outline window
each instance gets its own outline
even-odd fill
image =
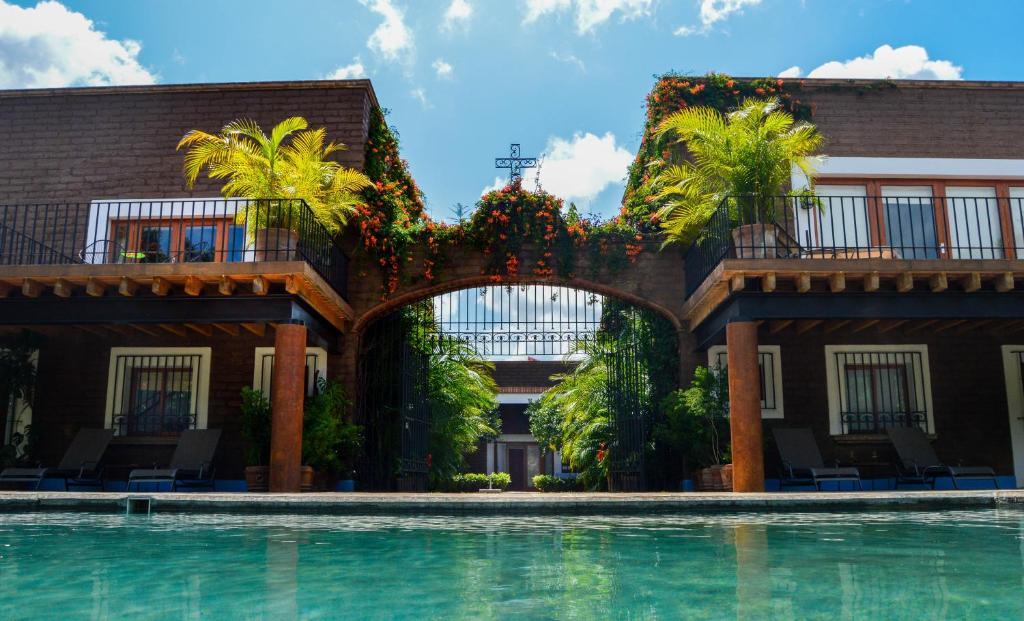
[[[820,197],[820,205],[811,204],[807,210],[798,203],[797,210],[804,209],[805,213],[796,213],[795,220],[800,226],[798,242],[806,248],[851,249],[863,249],[873,245],[871,231],[869,227],[867,189],[865,185],[818,185],[815,190],[816,195]]]
[[[938,258],[938,237],[931,186],[881,186],[881,194],[883,199],[885,228],[887,235],[887,245],[898,251],[901,258],[908,259],[929,259]]]
[[[758,347],[760,374],[760,387],[762,418],[771,419],[780,419],[784,417],[783,410],[783,398],[781,364],[781,347],[774,345],[763,345]],[[727,351],[726,346],[712,346],[708,352],[708,363],[710,367],[727,368]]]
[[[996,187],[962,187],[946,186],[947,210],[951,259],[1003,259],[1003,243]]]
[[[1019,258],[1024,257],[1024,187],[1009,187],[1009,207],[1011,218],[1016,256]]]
[[[871,345],[867,346],[825,346],[830,423],[831,434],[836,435],[884,433],[887,428],[916,426],[929,433],[934,430],[927,345],[888,346]]]
[[[111,348],[105,424],[113,428],[118,436],[175,436],[188,429],[202,429],[206,427],[211,348]]]
[[[271,396],[274,359],[274,347],[256,347],[255,354],[253,388],[260,391],[268,400]],[[306,352],[305,375],[305,394],[309,396],[313,395],[319,379],[326,377],[327,352],[323,348],[307,347]]]

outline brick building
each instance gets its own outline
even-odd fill
[[[737,461],[757,483],[780,466],[769,433],[774,426],[811,427],[826,458],[852,463],[883,480],[894,456],[883,432],[890,425],[918,426],[929,435],[943,461],[991,464],[1006,483],[1024,480],[1024,401],[1020,370],[1024,354],[1024,300],[1015,280],[1023,274],[1024,228],[1024,83],[805,81],[803,93],[826,140],[816,209],[785,203],[775,212],[778,222],[758,219],[745,237],[720,234],[717,246],[649,253],[616,278],[562,278],[557,282],[623,298],[661,312],[677,328],[683,377],[698,364],[757,360],[732,373],[762,387],[760,402],[735,403],[734,420],[756,440]],[[80,428],[113,427],[118,431],[107,458],[112,465],[165,463],[177,443],[176,426],[131,421],[132,399],[154,394],[183,408],[186,425],[224,430],[217,456],[218,477],[237,487],[244,465],[238,417],[240,387],[269,385],[284,350],[292,385],[308,385],[315,376],[338,377],[356,394],[360,334],[382,313],[413,300],[480,283],[481,257],[457,257],[443,283],[406,282],[390,301],[381,303],[379,284],[346,258],[342,244],[308,224],[297,249],[256,254],[233,223],[244,203],[225,201],[207,179],[186,190],[175,144],[191,128],[214,130],[233,118],[252,117],[265,127],[297,114],[349,146],[340,159],[349,166],[362,167],[371,114],[378,104],[368,80],[0,91],[0,288],[0,329],[9,334],[26,329],[41,335],[34,411],[8,423],[8,432],[30,422],[40,433],[39,458],[55,464]],[[159,252],[168,262],[143,262],[137,256]],[[294,455],[281,453],[281,463],[296,464]]]

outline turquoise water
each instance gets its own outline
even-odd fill
[[[180,515],[0,514],[0,619],[289,619],[294,618],[415,619],[557,618],[572,619],[1024,619],[1024,510],[972,511],[871,513],[753,514],[634,517],[457,517]]]

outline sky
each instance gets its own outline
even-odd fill
[[[254,0],[84,0],[46,1],[0,0],[0,89],[128,84],[369,78],[401,137],[402,152],[425,195],[432,217],[452,220],[454,204],[473,205],[485,190],[502,184],[507,174],[494,169],[494,158],[507,154],[510,142],[521,143],[523,155],[543,158],[539,178],[544,189],[606,218],[618,212],[626,169],[640,144],[645,98],[657,75],[669,71],[698,75],[713,71],[752,76],[1024,80],[1024,39],[1018,31],[1024,15],[1022,0],[584,0],[291,0],[285,3]],[[536,171],[526,171],[529,184],[537,179]]]

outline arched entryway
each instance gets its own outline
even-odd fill
[[[661,486],[661,464],[650,433],[656,421],[658,401],[678,386],[678,326],[672,315],[653,305],[606,295],[593,290],[556,284],[516,283],[456,287],[387,303],[357,326],[359,332],[356,413],[366,433],[366,452],[360,476],[364,489],[426,490],[431,467],[431,372],[455,350],[466,351],[492,362],[562,360],[570,367],[587,359],[599,364],[612,446],[607,447],[609,488],[635,490]],[[504,458],[489,460],[488,468],[513,468],[522,455],[503,452]]]

